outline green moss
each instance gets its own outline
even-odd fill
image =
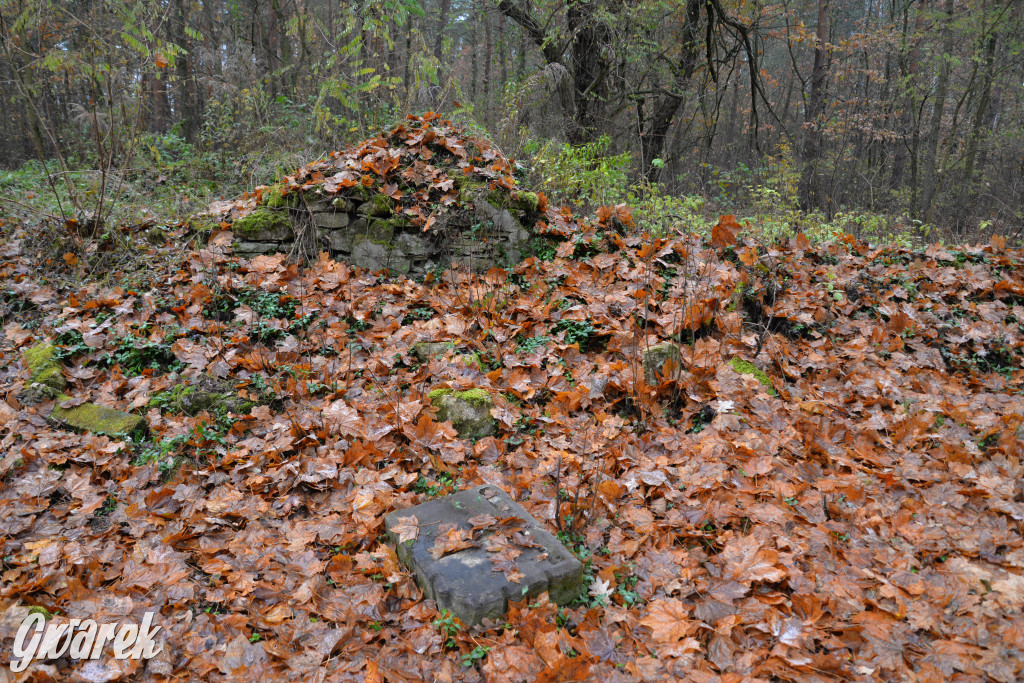
[[[293,236],[292,226],[286,214],[276,210],[261,207],[246,216],[235,220],[232,226],[232,231],[236,237],[258,241],[273,241],[289,239]]]
[[[436,389],[429,392],[428,397],[432,401],[438,398],[452,394],[454,390],[443,388],[439,388],[441,389]]]
[[[112,436],[144,436],[148,431],[148,425],[145,419],[140,416],[91,403],[87,403],[69,408],[61,408],[58,402],[51,413],[50,418],[57,422],[77,430]],[[61,402],[70,398],[63,394],[58,397]]]
[[[297,208],[300,204],[300,196],[296,193],[286,193],[285,188],[279,184],[270,187],[264,195],[264,204],[270,208]]]
[[[207,217],[197,216],[191,216],[185,222],[185,227],[192,232],[201,233],[207,233],[212,232],[214,228],[218,227],[218,223]]]
[[[48,342],[43,342],[23,352],[23,361],[30,371],[30,381],[48,387],[53,390],[59,391],[66,387],[66,381],[63,376],[58,358],[58,347]]]
[[[754,365],[753,363],[734,357],[727,363],[733,370],[740,374],[749,374],[754,376],[761,384],[769,389],[769,393],[774,396],[778,395],[772,384],[771,380],[768,375]]]
[[[513,206],[518,209],[530,212],[538,212],[539,200],[537,193],[523,191],[519,191],[513,194]]]
[[[52,617],[52,615],[46,607],[36,605],[29,607],[28,611],[28,615],[39,614],[43,616],[44,620],[50,620]]]
[[[23,360],[34,376],[40,371],[57,364],[57,356],[58,350],[56,346],[47,342],[43,342],[26,350],[23,354]]]

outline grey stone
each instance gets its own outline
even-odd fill
[[[547,591],[554,602],[564,605],[573,601],[584,589],[582,564],[560,542],[502,490],[492,485],[483,485],[386,515],[385,524],[389,540],[400,560],[414,575],[425,596],[435,601],[440,609],[447,609],[467,626],[479,624],[484,619],[498,619],[507,612],[509,600],[518,601]],[[469,530],[473,525],[467,520],[478,515],[488,515],[500,521],[514,516],[525,523],[516,529],[539,547],[520,547],[523,553],[516,558],[516,570],[522,575],[517,582],[509,581],[502,572],[493,570],[489,552],[483,547],[468,548],[436,559],[430,553],[441,525],[454,525]],[[399,532],[392,531],[402,519],[415,516],[420,530],[415,540],[399,543]],[[489,527],[476,532],[482,541],[497,531],[497,527]]]
[[[521,223],[507,210],[503,210],[498,213],[492,219],[495,228],[502,232],[511,234],[513,233],[517,234],[522,231]]]
[[[281,243],[274,241],[242,241],[235,244],[234,251],[237,255],[274,253],[281,250]]]
[[[353,246],[349,261],[354,265],[366,268],[372,271],[387,269],[393,274],[407,274],[411,268],[411,262],[400,252],[369,240],[362,236],[362,240],[357,240]]]
[[[436,250],[430,239],[414,234],[408,233],[402,233],[394,239],[396,247],[409,257],[415,259],[420,259],[428,257],[434,254]]]
[[[330,198],[317,197],[317,195],[307,195],[306,198],[305,208],[314,213],[327,212],[333,211],[334,207]]]
[[[338,212],[325,212],[323,213],[312,213],[312,222],[319,228],[332,229],[337,229],[344,228],[350,224],[350,217],[348,213]]]
[[[335,230],[319,229],[318,232],[320,236],[324,238],[332,251],[336,251],[348,253],[352,248],[353,235],[351,231],[347,230]]]
[[[421,362],[428,362],[431,358],[441,356],[450,351],[455,349],[455,344],[452,342],[419,342],[414,344],[411,350],[411,355]]]
[[[659,374],[664,379],[664,372],[666,364],[671,358],[678,366],[680,355],[678,346],[673,343],[663,343],[649,348],[644,352],[642,364],[646,383],[655,387],[659,382]]]

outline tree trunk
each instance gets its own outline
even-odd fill
[[[986,40],[981,93],[975,108],[971,132],[969,136],[965,162],[964,183],[964,190],[971,193],[974,181],[975,168],[978,146],[982,133],[981,133],[991,98],[991,91],[994,78],[994,58],[997,41],[997,37],[994,33]]]
[[[803,165],[799,191],[800,204],[806,210],[820,207],[822,198],[819,165],[821,149],[825,91],[825,86],[828,73],[827,64],[828,54],[827,43],[829,32],[829,0],[819,0],[818,5],[816,35],[813,66],[805,116],[804,131],[804,142],[801,154]]]
[[[684,97],[684,89],[697,67],[699,56],[700,0],[688,0],[686,7],[685,20],[680,36],[681,52],[679,60],[674,69],[674,82],[670,90],[664,90],[656,99],[651,116],[641,138],[641,167],[644,177],[651,183],[657,182],[662,169],[652,164],[653,160],[659,158],[662,153],[668,131]]]
[[[949,81],[951,53],[953,48],[953,36],[952,29],[954,6],[954,0],[945,0],[944,12],[945,16],[942,32],[942,51],[936,85],[935,98],[931,122],[926,138],[923,165],[924,169],[921,203],[921,213],[925,222],[930,221],[933,201],[938,188],[940,171],[937,167],[937,154]]]

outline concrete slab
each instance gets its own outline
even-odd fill
[[[415,576],[426,597],[435,601],[440,609],[448,609],[467,626],[478,624],[485,618],[498,619],[507,611],[509,599],[516,601],[546,591],[557,604],[568,604],[584,590],[581,562],[501,489],[491,485],[484,485],[388,514],[385,519],[387,534],[400,560]]]

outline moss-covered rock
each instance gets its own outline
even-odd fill
[[[85,403],[64,409],[59,402],[53,409],[50,415],[51,421],[72,429],[115,437],[143,438],[148,432],[148,423],[144,417],[92,403]],[[62,394],[58,397],[61,403],[71,397]]]
[[[237,238],[250,241],[281,241],[293,239],[294,231],[286,213],[276,210],[263,207],[259,207],[248,215],[235,220],[232,226],[232,231]]]
[[[391,198],[383,194],[377,193],[370,196],[368,200],[357,209],[357,213],[365,216],[384,217],[388,217],[392,215],[394,211],[395,203]]]
[[[659,378],[664,379],[666,364],[671,360],[678,366],[680,355],[678,346],[673,343],[662,343],[647,349],[643,356],[642,364],[645,380],[648,385],[655,386],[659,383]]]
[[[490,412],[494,404],[489,392],[482,389],[472,389],[464,391],[454,391],[450,389],[437,389],[427,394],[434,406],[438,407],[438,419],[442,421],[450,421],[461,438],[475,440],[493,435],[497,429],[497,422]]]
[[[68,385],[63,375],[58,355],[59,348],[48,342],[43,342],[32,347],[24,352],[22,357],[23,362],[30,372],[30,385],[26,392],[31,400],[44,400],[48,398],[55,398]]]
[[[513,207],[519,210],[534,213],[538,212],[539,202],[539,198],[536,193],[523,191],[520,191],[513,194],[512,199]]]
[[[237,395],[231,382],[204,376],[196,385],[178,384],[170,389],[156,394],[150,399],[149,407],[161,408],[171,413],[180,412],[192,417],[205,411],[215,414],[229,413],[248,414],[255,404]]]
[[[281,184],[271,186],[265,193],[263,197],[265,205],[270,208],[298,208],[302,200],[297,193],[287,193]]]
[[[778,392],[775,389],[769,376],[751,362],[734,357],[727,363],[737,374],[752,375],[757,379],[759,383],[766,387],[771,395],[777,396]]]

